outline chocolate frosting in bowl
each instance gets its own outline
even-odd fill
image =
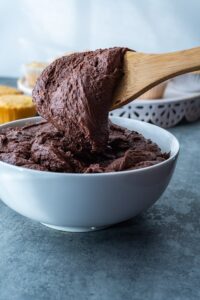
[[[57,59],[44,70],[38,79],[33,92],[33,100],[36,105],[38,113],[45,119],[41,122],[18,128],[7,127],[0,131],[0,160],[15,165],[38,170],[45,171],[76,173],[96,173],[129,170],[141,168],[153,165],[165,160],[170,156],[166,153],[162,153],[158,146],[138,133],[118,126],[111,123],[107,117],[113,101],[113,96],[117,83],[123,75],[123,56],[127,49],[123,48],[112,48],[73,54]]]
[[[80,173],[97,173],[119,171],[136,169],[153,165],[163,161],[168,158],[168,154],[162,153],[157,145],[136,132],[128,130],[113,124],[109,123],[109,139],[107,145],[101,153],[85,152],[73,152],[68,149],[68,141],[65,135],[61,133],[51,124],[45,121],[43,121],[36,124],[25,126],[22,128],[7,128],[0,131],[0,160],[12,164],[38,170],[59,172]]]

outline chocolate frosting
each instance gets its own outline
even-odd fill
[[[99,50],[73,54],[69,56],[65,56],[60,58],[55,61],[45,69],[39,78],[33,91],[33,100],[36,104],[37,110],[41,116],[56,127],[60,131],[64,132],[69,142],[69,148],[74,152],[85,150],[101,152],[107,144],[108,136],[108,112],[112,104],[114,91],[118,80],[122,77],[123,57],[126,49],[122,48],[110,48],[112,49]]]
[[[150,166],[158,163],[167,159],[170,155],[161,152],[157,145],[136,132],[128,130],[110,123],[109,126],[109,139],[107,145],[102,153],[94,153],[90,152],[86,153],[74,153],[69,150],[68,146],[69,142],[65,135],[61,133],[51,124],[44,121],[37,124],[26,126],[22,128],[8,128],[0,132],[0,160],[16,165],[38,170],[60,172],[83,173],[94,173],[118,171],[135,169]]]
[[[108,113],[113,101],[113,94],[116,86],[122,75],[123,58],[126,48],[114,48],[110,49],[100,50],[92,52],[78,53],[58,59],[45,69],[39,78],[33,92],[33,98],[38,111],[45,120],[36,124],[26,126],[22,128],[7,128],[0,131],[0,160],[15,165],[43,171],[78,173],[96,173],[128,170],[151,166],[167,159],[169,155],[161,152],[157,145],[136,132],[114,125],[108,121]]]

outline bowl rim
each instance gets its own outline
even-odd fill
[[[141,123],[146,126],[155,127],[164,132],[168,132],[166,133],[174,140],[175,148],[174,154],[170,156],[167,160],[160,162],[154,165],[141,168],[132,170],[128,170],[98,173],[67,173],[47,171],[37,170],[27,168],[20,166],[13,165],[2,161],[0,161],[0,166],[4,166],[7,168],[13,169],[25,173],[23,172],[29,173],[35,175],[45,176],[45,175],[49,176],[80,177],[91,177],[114,176],[126,175],[130,174],[141,173],[147,171],[155,170],[162,166],[167,165],[170,161],[174,160],[178,156],[180,149],[180,145],[177,138],[171,133],[165,129],[150,123],[148,123],[137,120],[127,118],[117,117],[108,117],[112,120],[118,120],[125,119],[129,122],[137,123]],[[42,119],[42,117],[38,116],[36,117],[27,118],[23,119],[20,119],[2,124],[0,126],[0,130],[9,126],[15,125],[15,124],[19,122],[21,123],[25,122],[28,123],[32,121],[38,120],[38,121]]]

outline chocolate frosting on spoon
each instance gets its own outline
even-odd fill
[[[113,94],[118,81],[122,76],[123,58],[126,48],[112,48],[107,49],[73,54],[69,56],[65,56],[58,59],[48,66],[43,72],[39,78],[33,91],[33,100],[36,104],[37,110],[41,116],[56,127],[60,131],[64,132],[69,144],[68,147],[72,152],[80,152],[84,150],[88,150],[94,152],[101,152],[105,147],[108,140],[108,113],[113,101]]]

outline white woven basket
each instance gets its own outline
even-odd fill
[[[192,122],[198,120],[200,117],[200,92],[191,93],[191,91],[188,93],[181,88],[185,85],[182,82],[189,79],[181,77],[174,80],[172,80],[168,85],[164,95],[163,99],[140,100],[136,100],[127,105],[124,106],[111,112],[110,115],[131,118],[147,122],[150,122],[156,125],[166,128],[172,127],[176,125],[185,118],[187,121]],[[200,79],[198,83],[200,87]],[[187,81],[186,87],[189,82]]]
[[[187,121],[191,122],[195,121],[200,118],[200,95],[196,95],[198,96],[194,96],[186,97],[181,99],[177,98],[178,99],[152,100],[136,100],[127,105],[126,105],[121,108],[115,110],[110,113],[111,116],[117,116],[131,118],[147,122],[150,122],[156,125],[166,128],[172,127],[179,123],[184,117]]]

